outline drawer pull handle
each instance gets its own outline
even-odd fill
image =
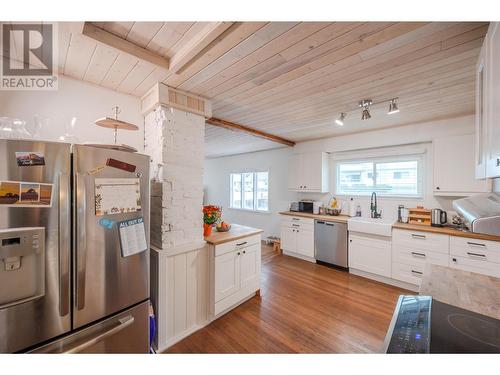
[[[425,258],[426,256],[426,254],[422,253],[415,252],[411,252],[412,255],[415,256],[421,257]]]
[[[468,255],[471,256],[483,257],[483,258],[487,256],[485,254],[481,254],[477,253],[467,252]]]
[[[413,270],[410,271],[414,274],[421,275],[423,275],[423,273],[419,271]]]
[[[300,227],[300,225],[296,224],[292,224],[293,227]]]
[[[415,234],[411,234],[411,235],[413,238],[422,239],[426,239],[426,236],[424,235]]]
[[[247,241],[244,242],[235,244],[237,245],[235,246],[241,246],[247,244]]]
[[[294,217],[291,219],[294,221],[298,221],[301,219]]]
[[[486,245],[481,243],[471,242],[467,242],[468,245],[475,246],[486,247]]]

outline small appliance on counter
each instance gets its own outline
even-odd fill
[[[403,354],[422,353],[440,353],[444,354],[475,353],[500,353],[500,320],[434,300],[429,296],[401,295],[398,300],[384,343],[384,353],[399,353]]]
[[[460,199],[453,201],[453,207],[462,218],[466,227],[470,229],[471,232],[480,233],[497,236],[500,236],[500,194],[496,193],[485,193],[469,197]]]
[[[319,213],[319,207],[321,206],[321,202],[319,202],[311,200],[302,200],[296,203],[298,203],[298,212],[314,213],[315,209],[314,210],[315,204],[317,207],[317,211],[316,213]]]
[[[431,214],[431,226],[438,227],[443,227],[447,222],[447,215],[446,211],[439,209],[432,209]]]
[[[289,210],[293,212],[299,212],[299,202],[291,202],[290,207],[290,209]]]

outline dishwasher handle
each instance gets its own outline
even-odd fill
[[[325,222],[323,221],[318,221],[317,219],[316,224],[325,224]]]

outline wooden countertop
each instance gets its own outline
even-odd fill
[[[420,288],[420,295],[429,295],[438,301],[452,305],[500,320],[500,278],[464,271],[438,265],[426,264],[424,274]]]
[[[500,236],[495,236],[459,230],[454,228],[448,227],[435,227],[431,226],[401,223],[398,222],[393,225],[393,228],[399,229],[437,233],[455,236],[462,237],[479,239],[486,240],[496,241],[500,241]]]
[[[303,212],[299,212],[285,211],[286,212],[281,212],[278,214],[292,216],[309,218],[335,222],[346,223],[350,216],[344,215],[335,216],[331,215],[323,215],[307,213]]]
[[[252,235],[259,234],[264,230],[236,224],[232,224],[231,229],[227,232],[217,232],[214,227],[211,236],[204,237],[205,241],[213,245],[217,245],[239,239],[247,237]]]

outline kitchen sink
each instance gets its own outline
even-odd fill
[[[391,219],[374,218],[360,217],[353,217],[348,219],[348,230],[358,232],[390,237],[392,234],[392,226],[395,222],[395,220]]]

